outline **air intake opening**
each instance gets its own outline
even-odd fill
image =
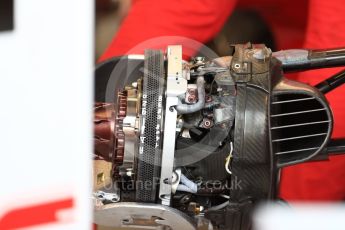
[[[319,151],[329,134],[332,120],[329,114],[328,108],[317,98],[310,95],[298,93],[286,93],[273,96],[271,107],[271,129],[273,149],[274,153],[277,157],[278,165],[288,165],[304,161],[308,159]]]

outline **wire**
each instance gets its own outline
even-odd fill
[[[230,199],[230,196],[229,195],[221,194],[220,196],[226,199]]]
[[[210,89],[210,93],[209,91],[208,96],[211,96],[212,94],[213,89],[213,85],[215,81],[215,78],[214,78],[211,83]]]
[[[229,200],[225,202],[215,206],[213,206],[209,208],[208,207],[208,211],[214,211],[219,210],[224,208],[228,205],[230,204],[230,200],[229,202],[230,197],[229,195],[221,194],[220,196],[226,199],[227,199]]]
[[[231,202],[227,201],[223,203],[212,207],[208,208],[208,211],[214,211],[222,209],[226,207],[226,206]]]
[[[230,200],[229,202],[230,196],[223,194],[220,195],[220,196],[226,199],[227,199],[229,200],[225,202],[215,206],[210,207],[209,209],[208,207],[208,211],[214,211],[219,210],[224,208],[228,205],[230,204]]]
[[[226,159],[225,165],[225,169],[227,172],[227,173],[231,175],[232,173],[230,169],[229,168],[232,157],[233,149],[233,144],[234,143],[230,142],[230,152],[227,158]]]

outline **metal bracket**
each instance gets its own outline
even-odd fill
[[[164,132],[163,149],[162,156],[161,173],[160,184],[159,197],[163,205],[170,205],[171,195],[172,189],[171,180],[173,173],[174,160],[175,146],[176,124],[177,116],[177,112],[174,107],[178,102],[177,96],[183,94],[187,91],[187,80],[183,77],[182,70],[182,46],[168,46],[167,55],[168,62],[167,81],[167,94],[165,110]]]

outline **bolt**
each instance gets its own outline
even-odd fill
[[[193,103],[191,102],[195,102],[196,97],[192,95],[191,94],[188,98],[188,102]]]
[[[195,57],[194,56],[193,61],[195,64],[200,64],[204,63],[205,59],[205,57]]]
[[[133,82],[132,85],[134,88],[137,88],[138,84],[137,82]]]

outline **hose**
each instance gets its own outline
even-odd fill
[[[197,193],[198,188],[197,184],[187,178],[185,175],[181,174],[180,177],[180,183],[177,188],[177,191],[180,191],[192,193]]]
[[[219,210],[225,208],[228,204],[229,206],[229,203],[231,202],[227,201],[223,203],[212,207],[208,208],[208,211],[214,211]]]
[[[179,103],[176,107],[176,111],[179,113],[177,114],[187,114],[196,112],[204,108],[205,102],[205,89],[204,82],[205,84],[204,78],[203,76],[199,76],[197,79],[198,100],[198,102],[194,104],[189,105],[187,104],[182,104],[182,103],[179,99]]]
[[[193,194],[197,192],[194,191],[190,188],[185,185],[181,184],[179,184],[177,188],[177,191],[184,192],[193,193]]]

